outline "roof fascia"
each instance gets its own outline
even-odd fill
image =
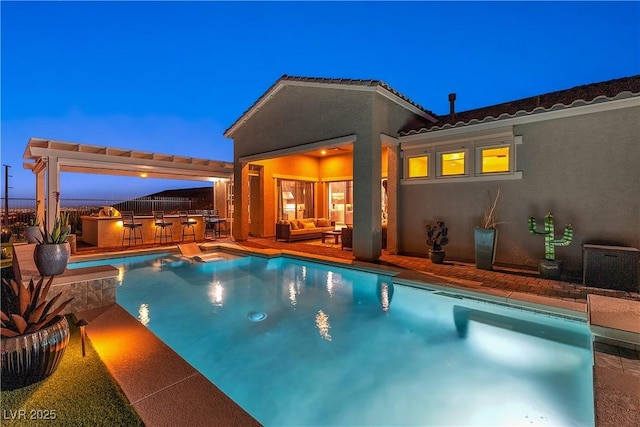
[[[141,152],[133,150],[96,146],[35,138],[31,138],[25,151],[24,158],[35,161],[35,163],[24,163],[23,167],[37,172],[37,165],[42,165],[45,158],[57,157],[62,171],[90,173],[103,173],[108,169],[113,175],[122,170],[123,175],[130,175],[132,171],[143,172],[154,172],[168,176],[185,177],[181,179],[194,179],[218,177],[231,177],[233,173],[233,163],[165,154]]]
[[[640,106],[640,96],[634,96],[634,97],[597,103],[552,111],[533,112],[524,116],[499,119],[484,123],[475,123],[421,133],[399,137],[400,141],[404,143],[415,141],[422,141],[451,136],[455,136],[472,132],[497,129],[506,127],[526,124],[549,120],[572,117],[606,111],[609,111]]]

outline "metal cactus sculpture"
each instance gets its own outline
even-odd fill
[[[565,228],[563,236],[561,239],[555,239],[555,232],[552,212],[545,215],[544,224],[544,231],[538,231],[535,217],[531,216],[529,218],[529,229],[532,234],[537,235],[543,235],[545,239],[545,259],[550,260],[555,260],[555,246],[566,246],[571,243],[573,236],[573,229],[571,224],[568,224]]]

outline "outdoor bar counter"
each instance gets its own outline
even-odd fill
[[[113,247],[123,245],[123,221],[121,216],[82,216],[82,240],[87,243],[99,247]],[[154,234],[156,230],[153,216],[134,216],[134,222],[143,224],[136,230],[131,230],[131,245],[134,245],[133,235],[134,231],[138,236],[137,244],[141,244],[139,236],[141,229],[144,244],[149,244],[154,242]],[[178,214],[164,216],[166,222],[172,222],[171,232],[174,242],[178,243],[182,241],[182,236],[183,228]],[[198,242],[204,240],[205,234],[205,227],[202,215],[189,215],[189,219],[194,220],[195,237]],[[129,246],[128,235],[129,229],[125,233],[124,245]],[[184,241],[193,241],[193,236],[187,234]],[[160,241],[160,234],[162,230],[158,228],[158,235],[156,242]],[[192,232],[190,228],[184,231],[189,234]]]

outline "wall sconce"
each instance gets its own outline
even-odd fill
[[[83,357],[85,357],[85,342],[86,330],[85,332],[86,326],[90,323],[84,319],[80,319],[76,324],[80,329],[81,336],[82,356]]]

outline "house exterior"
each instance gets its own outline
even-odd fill
[[[543,238],[530,234],[527,219],[534,215],[540,225],[547,212],[553,212],[557,238],[567,223],[573,225],[575,234],[571,245],[557,249],[557,258],[564,260],[567,272],[577,274],[582,270],[582,243],[594,243],[640,248],[640,76],[610,80],[466,112],[455,112],[453,95],[449,114],[436,115],[380,81],[292,77],[282,76],[224,134],[234,140],[234,237],[240,241],[251,235],[267,237],[275,235],[275,223],[284,217],[322,217],[353,225],[353,251],[356,258],[375,262],[381,254],[383,229],[388,252],[427,256],[425,223],[443,219],[449,229],[448,259],[474,260],[473,229],[479,225],[486,205],[500,189],[497,263],[534,267],[544,255]]]

